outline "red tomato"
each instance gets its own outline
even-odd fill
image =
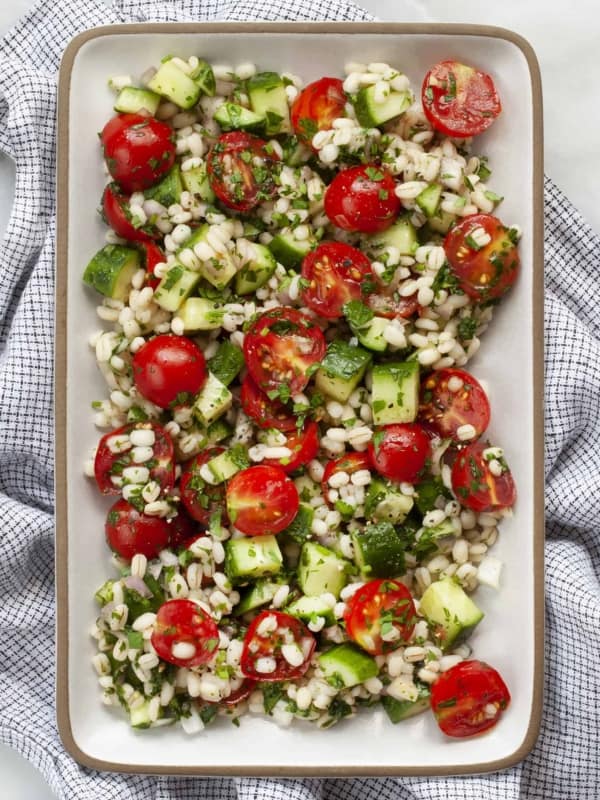
[[[397,291],[387,292],[384,291],[371,294],[367,298],[366,303],[376,316],[381,316],[390,319],[399,318],[409,318],[416,314],[420,308],[416,293],[407,297],[400,296]]]
[[[102,198],[102,212],[107,223],[115,232],[119,236],[129,241],[147,241],[160,236],[160,232],[148,231],[148,226],[135,228],[132,223],[129,208],[129,197],[118,192],[115,184],[108,184],[105,189]]]
[[[487,428],[490,421],[490,407],[486,393],[474,376],[463,370],[448,368],[430,373],[421,383],[419,421],[425,424],[441,437],[460,441],[457,432],[459,427],[470,423],[475,429],[477,439]],[[448,385],[450,380],[463,382],[457,390],[451,390]]]
[[[279,158],[270,145],[263,140],[251,134],[239,131],[234,131],[221,135],[210,151],[207,157],[207,172],[210,185],[219,200],[229,208],[246,213],[264,200],[270,199],[276,191],[275,174]]]
[[[109,547],[124,559],[131,560],[137,553],[142,554],[149,559],[155,558],[169,543],[169,524],[164,518],[144,514],[139,511],[122,497],[111,508],[108,513],[105,526],[106,539]]]
[[[119,114],[111,119],[105,126],[100,137],[110,175],[118,182],[125,192],[130,193],[143,190],[158,182],[164,174],[170,170],[174,163],[176,151],[174,141],[175,135],[173,129],[166,124],[152,117],[143,116],[139,114]]]
[[[316,457],[319,449],[318,426],[315,422],[308,422],[301,431],[288,434],[286,442],[284,446],[291,450],[291,455],[283,459],[264,459],[261,463],[264,465],[281,467],[287,473],[293,472]]]
[[[161,659],[177,666],[188,668],[205,664],[212,660],[219,645],[219,633],[215,621],[199,606],[189,599],[173,599],[166,602],[158,610],[151,639],[151,643]],[[178,654],[178,650],[184,650],[183,654]]]
[[[147,341],[135,354],[133,360],[133,377],[135,386],[141,395],[163,409],[169,408],[174,404],[185,404],[188,395],[194,396],[202,389],[207,377],[207,368],[203,353],[197,345],[190,339],[172,334],[161,334]]]
[[[448,736],[463,738],[484,732],[494,726],[510,703],[511,697],[508,689],[499,673],[486,663],[475,660],[461,662],[440,675],[433,684],[431,690],[431,707],[441,730]]]
[[[264,682],[294,679],[301,677],[307,670],[316,645],[315,638],[304,624],[298,619],[282,612],[271,610],[264,610],[256,616],[249,627],[245,637],[240,666],[242,672],[246,677]],[[297,666],[292,666],[282,653],[282,648],[287,645],[292,647],[296,645],[303,657],[303,661]],[[259,670],[262,659],[268,659],[275,668],[268,672]],[[263,621],[272,617],[274,630],[261,628]]]
[[[317,131],[331,129],[333,121],[338,118],[345,116],[346,97],[343,88],[343,83],[340,79],[324,77],[308,85],[297,97],[291,106],[291,121],[298,138],[308,146],[312,146],[312,139]]]
[[[371,164],[351,167],[338,173],[327,188],[324,200],[324,211],[334,225],[351,232],[374,233],[383,231],[391,225],[398,215],[401,204],[395,193],[395,183],[390,173],[380,166]]]
[[[139,247],[143,254],[144,267],[146,271],[145,284],[154,289],[160,284],[160,278],[156,277],[154,273],[155,267],[160,263],[166,263],[166,256],[162,250],[153,242],[140,242]]]
[[[477,440],[460,451],[452,467],[451,479],[453,491],[461,504],[477,512],[486,512],[511,507],[516,499],[516,489],[510,469],[503,458],[498,459],[488,458],[483,454],[490,445]],[[496,460],[503,472],[498,477],[490,471],[490,460]]]
[[[257,387],[250,375],[246,375],[242,383],[240,400],[244,413],[254,421],[262,429],[274,428],[284,432],[290,432],[296,430],[296,419],[285,405],[276,399],[271,400],[268,396]]]
[[[259,388],[268,393],[272,392],[279,393],[285,387],[293,395],[303,390],[310,378],[309,367],[321,361],[326,351],[326,343],[322,332],[315,322],[295,309],[278,307],[263,313],[252,323],[245,336],[243,346],[245,358],[249,373]]]
[[[173,549],[178,549],[184,546],[187,546],[191,539],[197,537],[199,528],[197,524],[188,514],[184,508],[180,508],[175,518],[169,520],[169,547]]]
[[[228,483],[226,493],[227,511],[232,524],[243,533],[250,536],[279,533],[289,525],[297,514],[299,506],[299,496],[295,485],[279,466],[257,465],[238,472]]]
[[[173,487],[175,480],[174,447],[171,438],[163,428],[157,424],[150,422],[131,423],[109,432],[102,437],[97,448],[94,465],[95,478],[100,491],[104,494],[119,494],[122,488],[111,481],[113,477],[120,478],[124,468],[135,465],[146,466],[146,462],[136,462],[133,458],[133,448],[116,453],[111,450],[110,443],[116,443],[117,439],[126,440],[131,432],[135,430],[153,430],[156,442],[152,445],[153,453],[150,470],[150,478],[160,484],[161,491],[166,493]]]
[[[462,138],[470,137],[480,133],[487,129],[501,112],[501,104],[492,78],[487,74],[468,66],[455,61],[444,61],[435,65],[426,75],[422,87],[422,103],[425,114],[432,126],[447,136]]]
[[[416,483],[420,480],[422,472],[430,455],[430,440],[423,428],[414,422],[404,424],[393,424],[385,426],[376,431],[374,436],[368,447],[368,452],[372,467],[382,475],[394,481]]]
[[[213,485],[209,484],[200,476],[200,468],[208,461],[225,451],[225,447],[215,446],[204,450],[187,463],[180,479],[180,486],[181,500],[189,515],[195,520],[205,526],[209,524],[211,515],[220,510],[224,509],[225,503],[225,487],[224,483]]]
[[[257,682],[249,679],[244,679],[240,686],[221,701],[224,705],[231,706],[239,703],[249,697],[256,687]]]
[[[398,580],[385,578],[369,581],[356,591],[348,602],[344,617],[347,632],[350,638],[372,655],[381,655],[409,642],[417,620],[415,607],[409,589]],[[386,640],[389,635],[395,636],[394,640]],[[398,633],[391,634],[392,629]]]
[[[322,481],[322,493],[326,500],[331,505],[328,499],[328,493],[331,487],[329,485],[329,479],[335,474],[343,471],[350,475],[360,470],[371,470],[371,463],[366,453],[358,452],[352,452],[328,462],[325,468]]]
[[[302,293],[302,299],[305,304],[319,315],[330,319],[339,318],[343,315],[342,307],[347,302],[361,299],[367,284],[373,277],[370,261],[366,255],[356,248],[342,242],[324,242],[304,257],[301,269],[302,278],[309,283]]]

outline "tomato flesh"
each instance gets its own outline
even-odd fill
[[[299,505],[299,496],[295,485],[280,466],[257,465],[238,472],[228,483],[226,493],[227,511],[232,524],[243,533],[250,536],[269,534],[275,534],[285,529],[292,522],[298,511]]]
[[[282,612],[267,610],[258,614],[249,626],[244,642],[240,665],[241,671],[246,677],[265,682],[300,678],[307,670],[316,645],[315,638],[304,624],[298,619]],[[295,666],[286,659],[281,648],[286,646],[299,648],[303,661]],[[261,662],[268,659],[270,662],[269,667],[274,667],[269,672],[260,670]],[[272,617],[271,624],[265,627],[262,623]]]
[[[497,460],[503,472],[497,476],[490,471],[490,460],[484,454],[489,445],[479,441],[470,444],[460,451],[452,467],[451,479],[453,491],[461,504],[477,512],[482,512],[498,510],[512,506],[516,500],[516,487],[511,473],[503,458]]]
[[[133,374],[135,386],[143,396],[161,408],[168,408],[175,404],[183,404],[202,389],[207,377],[207,368],[203,353],[197,345],[190,339],[172,334],[161,334],[144,343],[135,354],[133,360]]]
[[[180,479],[180,486],[181,500],[189,515],[204,526],[208,526],[212,515],[220,510],[224,510],[225,502],[225,487],[223,483],[214,485],[206,482],[200,474],[201,467],[210,460],[224,452],[225,447],[215,446],[204,450],[187,463]]]
[[[371,164],[351,167],[338,173],[327,188],[324,201],[325,212],[334,225],[350,232],[374,233],[383,231],[390,227],[398,215],[401,204],[395,193],[395,183],[390,173],[380,166]]]
[[[369,581],[357,590],[347,603],[347,607],[344,616],[347,632],[351,639],[372,655],[381,655],[409,642],[417,620],[416,611],[409,589],[398,580],[388,578]]]
[[[329,319],[342,318],[344,304],[353,300],[360,300],[373,275],[370,261],[366,255],[356,248],[342,242],[324,242],[307,254],[303,260],[301,270],[302,278],[309,283],[302,293],[303,302],[311,309],[321,316]]]
[[[446,368],[431,373],[422,380],[418,419],[442,438],[451,438],[459,443],[461,440],[456,431],[463,425],[472,425],[475,430],[474,439],[482,435],[488,427],[490,420],[490,407],[486,393],[474,376],[461,369]]]
[[[293,472],[316,457],[319,449],[318,425],[314,422],[307,422],[303,429],[293,433],[288,434],[286,442],[284,446],[291,450],[291,455],[280,459],[265,459],[261,462],[263,465],[278,466],[287,473]]]
[[[324,77],[306,86],[294,101],[291,108],[291,119],[292,125],[299,139],[305,144],[312,147],[312,138],[318,131],[331,129],[333,121],[338,118],[345,116],[346,97],[343,88],[343,82],[336,78]]]
[[[197,524],[187,512],[184,508],[179,508],[177,515],[173,518],[169,520],[169,547],[175,550],[187,545],[190,540],[197,537],[199,528]]]
[[[328,498],[328,493],[331,487],[329,485],[329,479],[335,474],[342,471],[350,475],[361,470],[371,470],[371,463],[367,454],[360,452],[353,452],[340,457],[340,458],[329,461],[325,467],[322,482],[322,493],[328,503],[332,505]]]
[[[247,374],[242,383],[240,399],[242,408],[247,416],[251,418],[259,427],[265,429],[274,428],[283,432],[293,432],[296,428],[296,419],[285,405],[276,399],[271,400],[268,396],[257,387],[253,379]]]
[[[167,257],[157,244],[150,241],[140,242],[139,247],[143,255],[143,261],[146,272],[145,285],[149,286],[154,289],[157,287],[161,279],[155,275],[155,269],[158,264],[166,262]]]
[[[402,318],[408,319],[416,314],[420,308],[416,293],[407,297],[400,296],[397,291],[387,292],[382,291],[370,294],[367,299],[367,304],[376,316],[384,317],[389,319]]]
[[[129,197],[118,192],[115,184],[108,184],[105,189],[102,198],[102,212],[107,223],[115,232],[118,236],[129,241],[143,242],[159,237],[161,233],[148,231],[148,226],[134,227],[129,210]]]
[[[177,666],[187,668],[203,665],[212,660],[217,650],[219,642],[219,632],[215,621],[199,606],[191,600],[183,599],[173,599],[166,602],[158,610],[151,639],[152,645],[161,659]]]
[[[393,481],[415,483],[419,482],[431,452],[430,440],[426,432],[419,424],[413,423],[387,425],[375,432],[374,436],[368,447],[368,453],[371,465],[377,472]]]
[[[129,561],[137,554],[143,554],[148,559],[156,558],[159,552],[169,544],[169,524],[164,518],[147,515],[139,511],[125,499],[121,498],[114,503],[107,515],[105,527],[106,540],[110,548],[121,557]]]

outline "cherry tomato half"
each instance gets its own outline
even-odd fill
[[[465,138],[479,134],[488,128],[501,111],[501,104],[493,80],[489,75],[474,68],[455,61],[444,61],[437,64],[426,74],[422,87],[422,103],[424,112],[432,126],[447,136]]]
[[[409,641],[417,621],[416,611],[409,589],[398,580],[388,578],[369,581],[356,591],[347,603],[344,619],[348,636],[371,655],[380,655],[393,650]]]
[[[366,255],[356,248],[342,242],[324,242],[304,257],[301,269],[302,278],[309,284],[302,292],[302,301],[311,309],[321,316],[331,319],[339,318],[343,315],[342,306],[349,301],[361,299],[365,285],[373,276],[370,261]]]
[[[107,515],[105,526],[106,539],[109,547],[124,559],[130,560],[137,554],[143,554],[148,559],[156,558],[159,552],[169,544],[169,524],[164,518],[147,515],[139,511],[122,497],[112,506]]]
[[[129,439],[129,435],[136,430],[152,431],[154,435],[154,442],[151,446],[153,452],[150,470],[150,478],[159,484],[162,492],[167,492],[173,487],[175,480],[174,447],[171,438],[160,425],[150,422],[129,423],[105,434],[100,440],[96,452],[94,467],[95,480],[102,494],[120,494],[121,486],[114,482],[111,478],[120,479],[124,468],[131,466],[147,466],[146,461],[136,462],[134,458],[135,450]],[[115,451],[128,444],[129,448],[119,452]]]
[[[420,309],[416,293],[407,297],[400,296],[398,292],[389,290],[376,292],[369,295],[366,301],[369,308],[373,311],[376,316],[385,317],[389,319],[400,318],[409,318],[415,315]]]
[[[256,616],[249,627],[245,637],[240,666],[242,672],[246,677],[264,682],[299,678],[307,671],[316,643],[314,636],[300,620],[285,613],[272,610],[265,610]],[[284,655],[284,647],[288,647],[289,661]],[[297,657],[298,664],[294,667],[292,654]]]
[[[275,174],[279,159],[273,148],[263,140],[251,134],[239,131],[234,131],[221,135],[210,151],[207,157],[207,172],[210,185],[219,200],[229,208],[246,213],[263,200],[269,200],[276,191]]]
[[[265,429],[272,428],[285,432],[293,432],[296,428],[296,419],[288,408],[277,399],[271,399],[257,387],[250,375],[246,375],[242,383],[240,399],[243,411],[249,417],[261,428]]]
[[[393,424],[385,426],[376,431],[374,436],[368,447],[368,454],[373,468],[382,475],[394,481],[416,483],[420,480],[422,472],[430,455],[430,440],[425,431],[421,426],[415,423]]]
[[[135,354],[133,360],[133,377],[135,386],[141,395],[163,409],[169,408],[173,403],[184,404],[188,395],[195,395],[200,391],[207,378],[207,368],[203,353],[193,341],[185,337],[172,334],[161,334],[145,342]]]
[[[516,499],[516,487],[510,470],[503,457],[495,458],[493,454],[487,452],[489,445],[479,441],[470,444],[460,451],[452,467],[451,479],[453,491],[461,504],[477,512],[486,512],[511,507]],[[492,462],[496,463],[501,471],[499,475],[493,474],[490,468]]]
[[[431,690],[431,707],[441,730],[448,736],[463,738],[484,732],[494,726],[510,703],[511,697],[508,689],[499,673],[486,663],[476,660],[462,661],[440,675],[433,684]]]
[[[215,446],[204,450],[187,463],[180,479],[180,486],[181,500],[189,515],[195,520],[203,525],[208,526],[211,515],[225,507],[225,485],[222,483],[214,485],[207,483],[200,474],[201,466],[225,451],[225,447]]]
[[[287,473],[293,472],[316,457],[319,449],[318,427],[317,423],[312,421],[306,423],[302,430],[288,434],[285,446],[291,451],[291,455],[281,459],[264,459],[261,463],[264,465],[276,466],[280,467]]]
[[[154,272],[155,268],[158,264],[166,262],[166,255],[155,242],[149,241],[144,242],[140,242],[139,247],[143,256],[143,264],[146,270],[145,285],[149,286],[154,289],[160,284],[160,278],[156,276]]]
[[[490,420],[490,407],[486,393],[474,376],[463,370],[448,368],[429,373],[422,381],[420,394],[419,421],[425,424],[441,437],[461,441],[457,434],[458,429],[464,425],[472,425],[476,432],[474,438],[481,436],[488,427]]]
[[[328,498],[328,493],[331,488],[329,485],[329,479],[335,474],[339,472],[344,472],[350,475],[361,470],[371,470],[371,463],[367,453],[357,452],[351,452],[337,459],[329,461],[325,467],[322,482],[322,494],[330,505],[331,504]]]
[[[293,395],[303,390],[311,377],[307,372],[312,365],[321,361],[326,351],[326,343],[322,332],[315,322],[295,309],[278,307],[261,314],[251,325],[245,336],[243,346],[246,363],[250,374],[259,388],[266,392],[280,392],[284,386],[289,390],[289,394]]]
[[[386,230],[398,216],[401,204],[395,193],[395,183],[390,173],[380,166],[371,164],[351,167],[338,173],[327,188],[324,200],[324,211],[334,225],[350,232],[374,233]]]
[[[221,701],[224,705],[231,706],[235,705],[246,699],[254,691],[257,682],[249,679],[243,679],[239,687],[235,689],[226,697]]]
[[[193,538],[197,538],[199,530],[199,526],[191,517],[184,508],[179,508],[177,515],[168,521],[169,527],[169,547],[175,550],[187,545]]]
[[[214,656],[219,644],[219,633],[215,621],[199,606],[189,599],[172,599],[163,604],[158,610],[151,639],[152,644],[158,656],[169,663],[188,668],[208,663]]]
[[[443,246],[452,271],[457,278],[461,289],[468,295],[480,302],[501,297],[515,282],[519,271],[520,261],[516,241],[507,227],[495,216],[487,214],[474,214],[461,219],[447,234]],[[488,241],[481,245],[479,241]]]
[[[308,146],[312,146],[312,138],[318,131],[330,129],[335,119],[345,116],[346,97],[343,88],[343,82],[336,78],[324,77],[306,86],[294,101],[291,108],[291,121],[298,138]]]
[[[239,472],[228,482],[226,493],[227,511],[232,524],[243,533],[250,536],[269,534],[275,534],[283,530],[292,522],[298,511],[299,505],[299,496],[295,485],[279,466],[256,465]]]
[[[100,136],[109,172],[127,194],[143,190],[158,182],[172,167],[175,159],[174,131],[170,126],[154,118],[137,114],[118,114],[106,124]]]
[[[129,241],[141,242],[151,240],[160,236],[160,232],[151,230],[147,225],[140,227],[134,227],[129,207],[129,197],[118,192],[116,184],[108,184],[105,189],[102,198],[102,212],[106,222],[115,232],[118,236]]]

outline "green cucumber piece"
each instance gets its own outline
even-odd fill
[[[211,97],[215,95],[216,91],[216,82],[213,70],[209,63],[200,58],[197,67],[189,75],[199,88],[201,93]]]
[[[265,118],[265,136],[271,136],[282,133],[291,133],[291,126],[288,103],[284,83],[280,75],[274,72],[263,72],[257,74],[247,81],[247,92],[253,112]]]
[[[225,542],[225,558],[224,571],[232,582],[243,582],[243,580],[258,578],[279,573],[283,565],[283,558],[275,536],[271,535],[261,536],[245,537],[237,539],[230,539]]]
[[[437,214],[428,220],[429,227],[434,231],[438,233],[447,234],[451,227],[456,220],[456,215],[440,210]]]
[[[237,272],[235,284],[235,290],[237,295],[244,295],[253,293],[267,282],[273,275],[276,269],[277,265],[275,258],[266,246],[256,243],[252,243],[251,246],[254,254],[252,258],[243,265],[241,269]]]
[[[387,247],[393,246],[398,249],[401,255],[413,256],[419,246],[416,230],[414,226],[406,214],[396,220],[393,224],[383,232],[371,235],[367,239],[367,244],[370,251],[376,254],[381,252]]]
[[[457,581],[452,578],[445,578],[431,584],[424,593],[420,602],[420,613],[424,616],[431,627],[442,649],[447,650],[454,645],[466,639],[483,618],[484,614],[464,591]]]
[[[413,96],[410,91],[396,92],[392,90],[382,103],[376,102],[375,97],[376,90],[374,85],[360,88],[353,102],[358,122],[363,126],[369,128],[378,126],[401,115],[410,107],[413,101]]]
[[[287,535],[294,541],[299,544],[303,544],[308,539],[312,536],[311,526],[314,516],[314,511],[313,507],[301,501],[297,514],[292,522],[280,535],[283,536]]]
[[[323,617],[327,626],[335,624],[335,616],[331,607],[317,596],[302,596],[290,604],[285,610],[290,615],[301,619],[307,622],[313,621],[317,617]]]
[[[209,300],[205,298],[194,297],[190,297],[182,304],[177,313],[178,317],[183,321],[185,333],[200,331],[215,330],[221,327],[223,320],[224,310],[221,304],[216,301]]]
[[[363,577],[372,578],[391,578],[400,576],[405,573],[405,556],[403,543],[393,525],[386,521],[375,524],[367,525],[363,531],[354,531],[351,535],[355,555],[353,555]]]
[[[277,261],[287,268],[294,268],[299,266],[304,258],[310,251],[316,247],[317,243],[316,239],[311,236],[304,240],[296,240],[293,234],[293,231],[277,233],[269,243],[268,247],[271,252]]]
[[[209,425],[206,431],[207,439],[207,445],[215,444],[230,437],[233,433],[232,427],[222,419],[218,419]]]
[[[225,102],[215,111],[214,118],[224,131],[241,130],[257,133],[263,129],[265,125],[265,117],[237,104],[229,102]]]
[[[207,379],[199,394],[198,394],[194,403],[193,410],[195,415],[203,425],[208,425],[228,411],[232,404],[233,400],[233,395],[225,385],[213,373],[209,371]]]
[[[266,579],[257,580],[255,584],[242,594],[239,602],[235,607],[233,612],[234,616],[239,616],[266,604],[271,603],[277,591],[282,585]]]
[[[215,484],[223,482],[230,479],[238,472],[249,467],[250,463],[246,449],[243,445],[239,444],[214,457],[205,463],[213,476]]]
[[[381,704],[393,725],[401,721],[426,711],[430,708],[430,699],[431,693],[429,687],[422,684],[417,684],[416,700],[400,700],[388,695],[381,696]]]
[[[215,195],[210,185],[207,174],[206,164],[202,164],[197,167],[181,171],[181,178],[184,189],[207,203],[212,204],[215,199]]]
[[[344,342],[336,340],[328,345],[326,354],[316,375],[315,385],[318,390],[342,403],[346,402],[363,377],[365,372],[371,361],[371,354],[360,347],[352,346]]]
[[[347,581],[348,562],[329,549],[315,542],[307,541],[302,546],[298,571],[298,584],[305,595],[315,596],[330,592],[337,598]]]
[[[390,321],[386,318],[380,317],[373,317],[366,327],[359,329],[353,330],[361,345],[376,352],[384,352],[387,348],[388,344],[383,335],[386,328]]]
[[[244,365],[244,357],[240,348],[233,344],[228,340],[223,340],[219,345],[217,351],[213,357],[209,359],[207,365],[210,372],[226,386],[229,386],[239,373]]]
[[[155,115],[161,99],[160,95],[149,90],[129,86],[122,88],[118,95],[114,106],[114,110],[121,113],[135,113],[146,112],[151,115]]]
[[[435,216],[439,207],[442,193],[442,186],[438,184],[430,184],[416,197],[415,202],[417,206],[421,209],[427,218],[431,218]]]
[[[374,477],[369,485],[365,501],[365,515],[368,519],[372,518],[376,521],[386,521],[395,524],[402,523],[413,508],[414,502],[413,498],[403,494],[390,482],[378,477]]]
[[[152,721],[150,717],[149,710],[150,701],[145,699],[145,702],[134,708],[129,707],[130,721],[131,727],[138,729],[146,729],[150,727]]]
[[[451,495],[444,485],[442,479],[436,476],[431,476],[419,482],[415,496],[415,504],[422,516],[437,507],[436,502],[440,496],[446,501],[453,499]]]
[[[335,646],[319,656],[318,661],[327,681],[336,688],[350,688],[360,684],[371,678],[376,677],[379,671],[375,659],[351,643],[344,643]]]
[[[161,280],[154,293],[153,299],[161,308],[172,313],[177,311],[186,300],[196,286],[200,279],[200,274],[187,268],[175,262]]]
[[[163,63],[147,84],[149,89],[179,106],[183,109],[191,109],[197,102],[200,95],[200,86],[190,77],[169,60]]]
[[[96,601],[101,607],[113,601],[113,586],[115,581],[111,580],[107,580],[96,592],[94,596]]]
[[[145,198],[154,200],[167,208],[174,204],[179,203],[183,189],[180,167],[176,163],[172,168],[159,183],[144,191]]]
[[[108,244],[96,253],[87,265],[83,275],[83,282],[105,296],[122,301],[127,300],[131,287],[131,279],[141,266],[139,250],[120,245]]]
[[[373,367],[372,374],[371,404],[374,423],[378,425],[413,422],[417,418],[419,395],[419,365],[417,361],[407,361],[377,365]]]

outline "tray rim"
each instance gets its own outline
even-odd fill
[[[56,658],[56,716],[59,735],[66,750],[78,763],[91,769],[129,774],[272,777],[446,776],[478,774],[506,769],[520,762],[531,752],[539,735],[543,706],[544,634],[544,429],[543,352],[544,344],[543,313],[543,136],[542,91],[539,63],[532,47],[523,36],[503,27],[457,23],[333,22],[258,22],[150,23],[112,24],[84,31],[72,39],[64,51],[59,72],[57,103],[57,154],[56,187],[57,193],[54,386],[55,408],[55,482]],[[213,767],[209,765],[157,766],[113,762],[90,755],[80,748],[73,734],[70,717],[68,656],[69,650],[68,579],[67,447],[66,396],[64,391],[67,381],[67,277],[69,206],[69,120],[71,76],[76,57],[83,46],[91,40],[113,35],[133,35],[137,34],[196,33],[352,34],[462,36],[486,37],[504,40],[514,45],[526,59],[532,91],[532,159],[533,207],[532,252],[533,256],[532,295],[533,393],[535,413],[533,422],[534,512],[533,549],[533,617],[534,621],[532,706],[527,731],[521,744],[509,755],[493,761],[456,765],[442,764],[425,767],[362,767],[358,766],[292,767],[257,765],[250,767]]]

